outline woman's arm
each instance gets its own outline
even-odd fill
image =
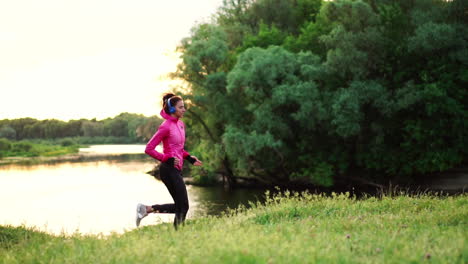
[[[154,158],[162,162],[165,162],[169,157],[170,159],[169,155],[164,154],[157,151],[156,150],[156,146],[160,144],[160,143],[169,133],[169,128],[163,125],[161,125],[158,129],[158,130],[149,141],[146,146],[145,153]]]

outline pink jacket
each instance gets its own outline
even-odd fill
[[[145,153],[158,160],[165,163],[169,158],[174,157],[178,158],[180,160],[179,164],[175,164],[175,167],[180,170],[182,170],[183,162],[186,157],[190,155],[187,151],[184,150],[185,136],[185,126],[183,122],[177,118],[167,114],[164,110],[161,110],[160,114],[165,120],[160,126],[157,131],[149,141],[146,146]],[[161,140],[163,143],[163,154],[155,150],[156,146],[160,144]]]

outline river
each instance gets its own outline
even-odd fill
[[[80,154],[94,156],[108,156],[108,158],[77,161],[58,162],[47,164],[24,165],[14,164],[0,166],[0,225],[22,225],[55,234],[65,233],[98,234],[121,233],[135,228],[135,212],[137,203],[151,204],[160,203],[172,203],[173,201],[164,184],[145,172],[154,168],[155,161],[149,157],[138,156],[144,149],[144,145],[96,145],[85,149],[80,149]],[[228,208],[232,208],[262,198],[263,190],[241,189],[227,191],[220,187],[200,187],[187,185],[190,204],[188,219],[209,215],[218,215]],[[141,226],[152,225],[164,222],[172,222],[174,214],[152,214],[141,221]],[[121,154],[137,156],[132,158],[115,159]]]

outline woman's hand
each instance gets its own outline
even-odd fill
[[[174,167],[175,167],[180,164],[180,160],[178,158],[174,157]]]
[[[203,164],[202,163],[197,157],[193,156],[191,157],[194,158],[196,161],[192,164],[195,166],[202,166]]]

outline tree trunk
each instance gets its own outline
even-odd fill
[[[235,178],[229,163],[227,156],[225,155],[224,159],[223,160],[223,165],[225,173],[223,176],[223,184],[225,187],[226,188],[231,189],[235,186],[236,182]],[[227,182],[224,181],[224,175],[227,179]]]

